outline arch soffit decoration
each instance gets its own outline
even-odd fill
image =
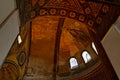
[[[105,34],[109,28],[108,26],[110,26],[116,20],[120,13],[119,9],[120,7],[117,5],[113,4],[109,2],[107,4],[104,0],[103,4],[102,2],[95,2],[80,0],[54,0],[56,1],[50,0],[22,0],[18,0],[18,7],[20,12],[21,26],[25,24],[28,21],[35,18],[35,17],[40,16],[59,16],[71,18],[79,21],[88,25],[89,26],[93,26],[96,30],[100,36],[101,39]],[[101,28],[103,30],[104,30],[101,34],[100,32]],[[107,22],[107,26],[106,24]]]

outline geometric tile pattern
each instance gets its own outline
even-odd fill
[[[88,25],[88,26],[92,26],[93,27],[97,30],[98,34],[100,37],[101,38],[103,37],[105,33],[109,28],[109,27],[116,19],[120,13],[119,9],[120,7],[118,5],[114,5],[109,3],[103,3],[105,2],[101,3],[97,2],[94,1],[94,2],[82,0],[20,0],[19,3],[20,14],[21,22],[21,26],[25,24],[28,20],[29,21],[34,18],[38,16],[61,16],[71,18],[82,22]],[[102,33],[98,30],[105,30]]]

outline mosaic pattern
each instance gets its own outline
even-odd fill
[[[19,5],[20,11],[21,25],[23,25],[28,21],[35,18],[35,17],[40,16],[59,16],[71,18],[82,22],[88,25],[88,26],[92,26],[92,27],[96,28],[97,31],[99,36],[101,37],[99,38],[102,38],[109,28],[109,27],[116,19],[120,13],[119,9],[120,7],[116,5],[112,5],[109,3],[103,3],[105,2],[101,3],[93,2],[81,0],[27,0],[23,1],[21,0]],[[104,30],[101,34],[99,30],[101,30],[101,29]]]
[[[20,45],[18,42],[17,37],[15,40],[7,56],[1,69],[0,70],[0,80],[23,80],[23,77],[25,74],[28,62],[29,56],[29,51],[30,43],[29,45],[30,41],[30,24],[28,21],[25,26],[21,27],[19,35],[20,35],[22,39],[22,43]]]
[[[116,19],[120,13],[119,9],[120,7],[117,5],[113,5],[109,3],[101,3],[93,2],[82,0],[17,0],[19,9],[20,15],[21,26],[26,25],[25,27],[20,27],[20,33],[23,39],[23,43],[20,45],[17,44],[17,40],[15,40],[14,44],[11,49],[8,56],[5,61],[1,70],[0,71],[0,80],[6,79],[9,80],[9,79],[16,80],[22,80],[24,75],[25,75],[26,67],[28,70],[28,75],[26,76],[30,76],[29,73],[32,73],[33,75],[32,76],[38,77],[38,76],[36,75],[38,72],[39,74],[44,76],[39,76],[39,77],[40,78],[52,79],[54,76],[52,71],[55,70],[52,68],[56,68],[54,66],[55,63],[56,66],[56,62],[55,62],[51,59],[55,59],[53,57],[49,60],[52,60],[53,65],[50,65],[46,67],[42,66],[31,66],[30,69],[32,71],[29,71],[29,67],[27,67],[29,54],[29,49],[30,43],[29,43],[31,36],[30,38],[30,33],[29,28],[30,30],[30,24],[27,29],[27,27],[26,23],[36,18],[37,17],[53,16],[54,17],[63,17],[60,19],[70,19],[81,22],[82,23],[88,25],[88,27],[95,29],[98,33],[101,38],[109,28],[109,27]],[[66,42],[69,40],[69,44],[60,43],[60,47],[64,46],[66,47],[63,48],[56,48],[55,52],[57,52],[58,49],[60,49],[61,53],[59,54],[63,54],[62,52],[66,52],[68,47],[67,48],[66,45],[70,45],[73,44],[74,40],[72,40],[70,41],[71,36],[64,31],[63,31],[61,40],[59,39],[60,37],[60,33],[58,29],[58,34],[55,43]],[[86,41],[90,39],[89,35],[85,34],[82,33],[85,33],[81,31],[76,29],[67,29],[70,34],[71,34],[77,41],[79,37],[81,41],[85,47],[86,47],[89,42]],[[114,73],[114,71],[112,71],[111,67],[106,67],[103,65],[106,68],[99,68],[104,71],[103,72],[98,70],[98,74],[97,72],[93,77],[88,78],[91,79],[96,78],[96,76],[100,79],[97,75],[101,75],[100,78],[102,75],[102,78],[107,79],[108,74],[109,76],[114,78],[114,74],[113,76],[112,72],[110,76],[110,71],[106,71],[109,70]],[[82,49],[80,48],[82,47],[78,46],[77,47],[74,45],[69,48],[70,49],[72,53],[71,54],[63,55],[62,56],[63,59],[62,60],[60,55],[60,59],[61,59],[60,65],[62,65],[65,63],[61,61],[68,56],[72,56],[76,55],[78,48]],[[45,65],[45,62],[39,59],[39,57],[37,61],[36,56],[32,63],[36,64],[34,65],[38,64],[37,62],[41,61],[39,64],[44,65]],[[52,44],[48,44],[44,46],[47,50],[44,52],[44,49],[43,52],[45,53],[48,55],[49,52],[45,52],[47,51],[51,51],[49,50]],[[62,69],[58,70],[61,71],[65,71],[68,69],[65,64],[65,67],[62,66]],[[63,26],[63,30],[67,30],[65,29],[69,26]],[[43,43],[43,45],[47,42],[50,43],[48,38],[48,41],[44,42],[45,43],[41,42],[40,44]],[[64,21],[60,21],[59,25],[63,24]],[[49,34],[51,36],[46,36],[46,38],[54,37]],[[42,27],[40,28],[44,28],[44,32],[46,31],[46,27]],[[74,26],[77,26],[78,24],[79,23],[75,23]],[[53,53],[54,53],[54,42],[53,44]],[[50,21],[49,24],[49,29],[51,24],[51,22]],[[51,32],[49,32],[47,33],[51,33],[53,29],[51,28]],[[69,35],[69,37],[63,37],[67,35]],[[25,51],[25,53],[21,53],[21,51]],[[56,44],[55,46],[59,46],[59,44]],[[94,72],[90,74],[94,74],[96,72],[92,71]],[[41,46],[37,43],[38,45],[39,48]],[[102,57],[105,57],[104,53]],[[47,59],[51,57],[49,55]],[[100,32],[103,30],[103,31],[101,34]],[[34,67],[35,67],[33,70],[31,69]],[[42,52],[42,48],[41,47],[41,52]],[[47,74],[45,77],[44,74]],[[47,24],[43,24],[43,26],[45,25]],[[43,37],[45,36],[39,35]],[[53,42],[52,38],[51,41],[52,42]],[[41,57],[42,54],[41,55],[38,53]],[[105,63],[103,59],[102,59],[104,63]],[[68,22],[71,23],[71,21]],[[39,22],[38,22],[39,24],[41,23]],[[54,25],[56,23],[55,21]],[[36,36],[37,35],[33,36],[36,37]],[[39,49],[38,52],[40,52]],[[34,74],[35,72],[36,74],[35,75]],[[86,77],[82,78],[85,79],[85,78]],[[26,31],[25,29],[26,26]],[[50,31],[50,29],[49,30],[47,31]],[[68,39],[67,41],[65,40]],[[83,42],[85,41],[86,43]],[[86,78],[87,80],[87,75]],[[116,80],[118,79],[113,79]]]

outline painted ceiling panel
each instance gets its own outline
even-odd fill
[[[101,2],[94,2],[82,0],[18,0],[18,5],[20,16],[21,25],[20,30],[20,34],[23,41],[24,42],[19,45],[17,43],[17,48],[19,47],[18,51],[13,54],[18,54],[22,55],[17,57],[18,63],[17,67],[19,67],[19,69],[23,69],[21,73],[23,73],[20,75],[23,75],[25,71],[24,71],[26,67],[28,69],[25,75],[26,80],[31,79],[54,80],[58,79],[59,80],[67,80],[80,77],[80,79],[81,80],[88,79],[86,80],[97,79],[103,80],[101,78],[108,80],[115,76],[117,78],[114,73],[114,71],[111,66],[99,41],[97,41],[98,37],[102,38],[109,28],[109,27],[114,21],[118,16],[120,13],[119,9],[120,7],[118,5],[114,5],[105,1]],[[26,60],[29,56],[29,60],[28,65],[20,65]],[[25,53],[21,54],[21,51],[26,51],[31,54],[30,55],[26,55],[26,59],[25,57]],[[75,62],[76,66],[72,64],[74,68],[70,68],[71,61],[69,60],[74,59],[72,62],[73,64],[75,60]],[[27,28],[22,25],[25,25],[30,22],[30,24]],[[92,47],[92,43],[94,43],[94,48]],[[24,32],[29,34],[24,35]],[[98,53],[95,52],[95,48],[96,49]],[[14,56],[12,54],[11,52],[10,56]],[[23,35],[26,38],[23,39]],[[15,45],[15,49],[16,51],[16,46]],[[21,77],[19,78],[23,78],[23,76]],[[97,36],[95,35],[98,34]],[[83,54],[84,56],[81,55]],[[27,59],[26,62],[27,64]]]
[[[27,0],[23,1],[21,0],[19,5],[20,11],[21,25],[23,25],[28,21],[35,18],[35,17],[40,16],[47,16],[45,15],[54,16],[61,16],[71,18],[82,22],[83,23],[88,24],[86,25],[91,26],[95,28],[99,36],[101,40],[105,34],[108,30],[110,25],[116,20],[120,13],[120,6],[117,4],[116,4],[118,1],[115,2],[115,1],[109,2],[111,1],[93,1],[77,0],[46,0]],[[113,2],[115,3],[113,4],[112,4]]]

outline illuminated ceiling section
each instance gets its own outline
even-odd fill
[[[75,56],[78,52],[82,52],[89,44],[91,42],[90,37],[90,35],[87,28],[88,26],[82,23],[72,19],[66,18],[64,23],[64,27],[63,25],[60,41],[60,47],[59,51],[60,55],[59,54],[60,58],[59,58],[61,63],[61,61],[63,62],[68,60],[70,56]]]

